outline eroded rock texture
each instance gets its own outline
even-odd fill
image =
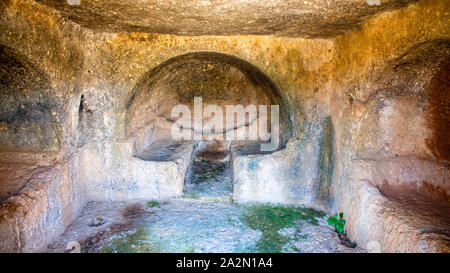
[[[0,98],[2,102],[0,112],[0,144],[3,152],[33,152],[54,151],[59,149],[61,138],[61,119],[64,115],[63,110],[63,102],[54,96],[48,80],[44,74],[36,69],[30,62],[23,57],[15,55],[11,49],[4,47],[0,47],[1,72],[0,89]],[[0,172],[2,179],[0,191],[0,199],[4,199],[22,187],[26,180],[22,177],[28,177],[36,167],[25,164],[19,167],[12,162],[5,162]]]
[[[198,52],[179,56],[169,60],[148,72],[134,87],[126,103],[126,125],[127,135],[136,138],[135,143],[136,154],[142,158],[156,148],[162,146],[164,142],[169,142],[174,145],[171,133],[172,125],[176,124],[181,129],[189,130],[191,136],[190,140],[202,133],[207,138],[226,141],[227,134],[233,132],[235,136],[242,135],[241,139],[249,139],[249,130],[259,130],[259,120],[264,118],[267,128],[266,132],[270,132],[271,110],[271,105],[281,105],[279,123],[280,121],[281,140],[278,146],[282,147],[291,134],[292,126],[289,119],[288,104],[278,88],[264,73],[244,60],[228,55],[209,52]],[[237,110],[227,110],[227,106],[236,106],[241,105],[243,110],[250,109],[255,109],[255,116],[244,119],[238,118]],[[172,109],[178,105],[186,106],[190,113],[187,117],[172,113]],[[240,141],[242,149],[250,150],[244,146],[246,142],[255,147],[262,136],[256,136],[254,140]],[[201,119],[202,129],[196,129],[194,114],[204,115]],[[221,120],[218,125],[214,122],[215,114],[211,112],[219,109]],[[227,111],[231,113],[233,119],[237,122],[227,123]],[[261,116],[260,105],[266,106],[266,116]],[[196,97],[202,99],[197,101],[201,108],[195,109],[194,101]],[[207,132],[204,128],[211,128]]]
[[[180,196],[194,160],[204,159],[229,163],[232,173],[233,199],[239,202],[266,202],[300,205],[321,209],[330,213],[345,212],[347,235],[360,246],[386,252],[449,252],[450,179],[449,162],[449,76],[450,51],[449,4],[439,0],[403,1],[381,1],[381,5],[369,5],[367,1],[107,1],[81,1],[81,5],[69,5],[66,1],[8,0],[0,3],[0,252],[35,252],[46,248],[75,218],[89,201],[146,201]],[[195,96],[202,98],[204,104],[216,104],[221,107],[230,104],[275,104],[280,106],[280,143],[275,152],[258,152],[259,139],[253,142],[221,141],[216,142],[172,141],[169,128],[177,121],[170,115],[173,105],[184,104],[192,111]],[[258,125],[250,121],[225,130],[237,131]]]
[[[435,121],[440,118],[440,127],[445,124],[447,101],[441,97],[436,98],[436,88],[440,94],[445,94],[449,84],[440,80],[440,86],[436,86],[436,80],[441,78],[442,71],[446,69],[449,58],[450,41],[438,39],[413,46],[399,57],[388,61],[386,66],[371,75],[364,92],[359,93],[349,90],[346,110],[341,108],[343,102],[334,105],[341,109],[335,111],[347,113],[340,116],[342,124],[337,126],[339,138],[347,148],[339,150],[340,155],[352,157],[341,172],[346,181],[345,188],[338,189],[341,201],[349,191],[354,191],[364,201],[346,200],[357,207],[349,206],[348,215],[359,224],[351,228],[351,232],[368,243],[378,237],[377,242],[384,241],[383,247],[384,251],[424,251],[428,249],[436,251],[448,251],[448,217],[444,215],[449,211],[449,164],[444,155],[449,151],[444,141],[442,145],[436,145],[436,139],[446,134],[447,129],[436,130]],[[376,221],[382,222],[384,228],[372,229],[367,226]],[[369,232],[371,239],[364,239]]]
[[[41,2],[60,10],[64,16],[86,27],[106,31],[154,32],[181,35],[221,35],[258,34],[272,34],[285,36],[330,37],[360,25],[365,17],[382,11],[401,7],[412,1],[404,0],[397,0],[381,1],[382,5],[367,5],[372,1],[358,0],[332,1],[321,0],[299,1],[285,0],[281,1],[199,0],[194,1],[184,0],[172,1],[168,4],[153,0],[139,1],[126,1],[120,0],[110,1],[106,6],[103,1],[85,0],[82,5],[70,4],[64,1],[41,0]]]
[[[14,55],[11,50],[5,47],[0,47],[1,69],[1,94],[2,106],[0,117],[2,126],[1,145],[3,149],[32,151],[33,150],[50,150],[58,149],[60,144],[60,128],[59,123],[62,113],[62,102],[57,100],[52,94],[50,85],[45,75],[40,72],[27,60],[20,60],[21,57]]]

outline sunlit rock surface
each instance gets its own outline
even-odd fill
[[[68,5],[65,1],[10,0],[0,2],[0,202],[0,252],[35,252],[43,249],[65,232],[67,228],[90,202],[143,202],[189,195],[189,190],[200,189],[185,184],[192,173],[209,166],[227,166],[226,178],[232,183],[218,186],[218,191],[233,189],[222,199],[225,207],[233,207],[232,202],[268,202],[310,207],[332,214],[344,211],[348,238],[364,249],[387,252],[448,252],[449,223],[449,67],[450,49],[449,4],[441,0],[381,1],[381,5],[369,5],[367,1],[136,1],[81,1],[81,6]],[[204,103],[231,104],[280,104],[280,144],[275,152],[261,153],[258,142],[220,142],[213,145],[197,141],[174,141],[170,139],[170,108],[180,102],[191,107],[196,94],[204,97]],[[136,226],[116,225],[113,234],[131,230]],[[326,252],[336,248],[316,244],[313,239],[309,245]],[[195,160],[212,160],[214,164],[195,165]],[[251,128],[255,123],[240,125],[235,131]],[[288,229],[279,234],[292,234]]]
[[[131,146],[121,143],[112,143],[106,142],[99,146],[90,144],[84,147],[80,153],[79,171],[87,176],[79,178],[84,182],[84,186],[88,197],[93,200],[117,200],[150,199],[155,198],[159,199],[171,197],[177,197],[182,194],[185,177],[191,158],[192,148],[192,144],[184,144],[182,148],[174,156],[171,160],[145,160],[132,156]]]
[[[66,17],[86,27],[104,31],[154,32],[181,35],[213,35],[272,34],[283,36],[329,37],[360,25],[366,17],[382,11],[399,8],[413,1],[403,0],[396,0],[380,1],[381,5],[373,5],[372,1],[362,0],[342,0],[338,1],[316,0],[304,1],[282,0],[271,1],[213,0],[178,0],[168,3],[152,0],[139,1],[121,0],[109,1],[107,5],[97,0],[84,0],[82,5],[71,4],[67,1],[37,0],[40,2],[55,8],[60,11]]]

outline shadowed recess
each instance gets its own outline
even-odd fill
[[[10,49],[0,45],[0,101],[2,102],[0,106],[0,145],[3,150],[44,151],[59,149],[61,134],[59,121],[62,117],[62,105],[57,98],[52,93],[51,88],[46,76],[41,72],[30,62],[23,57],[16,54]]]
[[[282,148],[290,136],[292,131],[289,103],[287,99],[273,81],[258,68],[246,61],[230,55],[213,52],[194,52],[177,56],[162,63],[145,74],[139,81],[129,95],[125,106],[126,114],[127,134],[138,139],[135,149],[138,153],[140,158],[156,158],[160,156],[150,155],[148,151],[152,147],[153,152],[158,148],[156,144],[161,147],[172,146],[162,142],[167,141],[171,142],[170,127],[175,121],[171,114],[173,107],[180,104],[188,106],[193,114],[193,107],[194,97],[201,97],[203,105],[218,105],[225,115],[226,105],[241,105],[245,107],[249,105],[266,105],[268,109],[268,120],[270,120],[271,105],[279,105],[280,119],[280,140]],[[237,130],[243,127],[250,126],[255,120],[247,120],[242,124],[238,122],[233,128],[224,127],[224,130]],[[208,121],[208,117],[203,117],[203,121]]]

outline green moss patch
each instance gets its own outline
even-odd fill
[[[325,216],[327,214],[312,209],[290,206],[268,205],[255,205],[246,208],[246,213],[242,216],[241,221],[246,225],[251,228],[262,232],[261,238],[257,241],[257,251],[260,252],[269,252],[268,253],[281,252],[284,245],[294,239],[279,233],[280,230],[291,227],[293,228],[297,227],[296,221],[300,220],[307,221],[314,225],[318,225],[317,218]]]
[[[147,207],[151,208],[154,207],[159,207],[160,205],[161,204],[157,201],[149,201],[146,203]]]
[[[144,226],[139,226],[135,232],[129,233],[124,236],[114,239],[110,242],[106,246],[102,248],[101,252],[104,253],[153,253],[158,252],[157,249],[148,242],[148,229]]]

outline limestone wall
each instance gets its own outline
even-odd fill
[[[285,110],[293,129],[285,149],[269,155],[234,155],[233,164],[235,193],[240,201],[278,202],[313,206],[330,211],[343,211],[348,219],[348,236],[365,246],[371,240],[378,241],[383,251],[430,251],[428,244],[423,245],[419,235],[411,244],[394,250],[396,233],[387,233],[383,227],[389,217],[375,217],[377,205],[370,194],[373,190],[377,201],[382,199],[367,183],[373,186],[380,183],[422,186],[424,181],[448,195],[448,145],[441,145],[446,133],[440,134],[446,119],[438,111],[446,111],[448,103],[436,90],[432,96],[433,79],[439,83],[446,73],[443,64],[448,57],[449,9],[445,1],[425,0],[396,11],[385,12],[370,19],[359,29],[328,39],[289,38],[266,36],[178,36],[141,33],[111,33],[88,30],[64,19],[54,10],[30,0],[11,0],[1,4],[0,43],[25,59],[45,75],[53,97],[63,104],[56,123],[61,133],[55,149],[31,149],[11,152],[1,147],[0,176],[4,177],[1,186],[7,185],[0,215],[2,251],[35,251],[63,231],[84,204],[90,200],[118,200],[166,197],[179,195],[191,148],[187,148],[179,162],[146,162],[133,156],[133,140],[127,134],[127,102],[135,87],[149,71],[171,58],[190,52],[209,51],[232,55],[255,66],[271,79],[282,95]],[[426,176],[417,170],[409,172],[413,168],[427,168]],[[9,127],[2,125],[0,133],[5,134]],[[399,230],[409,230],[405,223]],[[422,52],[428,52],[424,58],[419,58]]]
[[[364,246],[371,242],[377,242],[383,251],[394,252],[445,251],[445,240],[436,235],[423,233],[425,224],[416,224],[426,209],[422,206],[410,207],[410,213],[417,215],[415,220],[407,219],[407,213],[384,208],[389,201],[380,191],[387,187],[399,187],[404,191],[409,188],[436,199],[448,199],[449,188],[448,179],[449,172],[448,163],[442,156],[448,148],[445,144],[439,148],[433,146],[433,140],[445,133],[447,129],[435,129],[432,118],[437,116],[432,83],[442,72],[448,61],[449,35],[448,21],[449,10],[443,1],[422,1],[404,9],[375,16],[364,25],[362,29],[336,37],[335,46],[336,50],[334,76],[330,102],[330,110],[335,132],[335,165],[333,177],[334,198],[337,211],[343,211],[347,218],[349,237]],[[448,101],[439,98],[440,118],[447,116]],[[441,82],[439,94],[445,93],[449,86]],[[431,183],[433,190],[426,190]],[[409,234],[408,239],[400,234]],[[434,236],[434,242],[427,241]]]

